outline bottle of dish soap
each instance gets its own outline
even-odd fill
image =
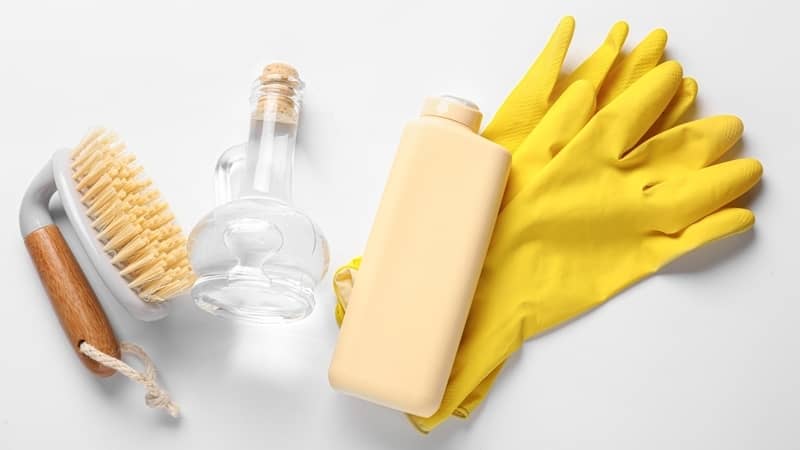
[[[293,161],[303,85],[295,68],[285,63],[271,63],[255,82],[251,98],[250,136],[247,143],[231,148],[220,157],[215,173],[217,206],[196,225],[189,238],[190,261],[198,277],[191,293],[197,305],[213,314],[254,322],[284,322],[305,318],[314,308],[314,289],[328,268],[328,245],[318,226],[310,217],[293,207],[291,201]]]
[[[491,237],[509,171],[510,155],[508,151],[477,134],[482,116],[473,103],[451,96],[428,98],[424,104],[421,117],[411,121],[405,128],[367,244],[329,370],[329,381],[334,388],[385,406],[423,417],[431,416],[440,405]]]

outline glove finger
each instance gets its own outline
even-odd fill
[[[600,89],[598,95],[598,104],[601,109],[613,100],[646,73],[658,65],[663,56],[667,40],[667,32],[662,29],[656,29],[650,33],[635,47],[633,51],[612,68],[606,81]]]
[[[762,169],[760,162],[754,159],[745,158],[730,161],[710,166],[673,180],[669,180],[645,190],[646,201],[656,213],[654,228],[668,234],[675,233],[726,205],[751,189],[761,179]]]
[[[732,236],[749,230],[755,224],[755,217],[751,211],[743,208],[725,208],[715,212],[675,234],[662,236],[657,242],[656,250],[661,254],[662,266],[687,253],[712,242]]]
[[[614,158],[619,158],[635,145],[653,124],[668,105],[681,84],[682,78],[682,68],[677,62],[668,61],[651,70],[604,108],[600,110],[571,143],[569,147],[582,149],[595,149],[595,153],[608,155]]]
[[[542,52],[519,83],[515,87],[500,107],[481,135],[513,152],[529,133],[538,123],[547,111],[552,91],[558,78],[570,43],[573,35],[575,22],[573,18],[568,16],[562,19]]]
[[[687,77],[683,79],[682,83],[680,87],[670,103],[655,123],[642,139],[645,140],[674,126],[694,105],[696,98],[698,89],[696,81],[692,78]]]
[[[712,242],[744,232],[752,228],[755,222],[755,217],[751,210],[740,208],[725,208],[710,215],[691,225],[685,229],[676,237],[677,242],[683,254]]]
[[[677,177],[689,171],[700,169],[709,165],[718,159],[739,140],[743,132],[743,125],[739,117],[728,115],[719,115],[690,122],[672,128],[649,139],[627,154],[620,162],[623,167],[632,167],[643,166],[647,172],[647,185],[653,186],[668,179]]]
[[[585,80],[591,82],[596,92],[601,86],[619,55],[626,39],[629,28],[626,22],[620,21],[613,26],[602,45],[588,58],[582,63],[570,74],[559,81],[556,85],[551,96],[551,101],[556,98],[560,97],[563,92],[575,82],[579,80]]]
[[[589,81],[580,80],[571,85],[549,110],[540,123],[527,137],[512,156],[511,167],[505,193],[501,205],[501,209],[515,197],[542,168],[575,137],[591,118],[595,109],[595,91]]]

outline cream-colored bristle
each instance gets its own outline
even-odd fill
[[[115,228],[113,232],[109,232],[110,238],[108,235],[103,237],[103,240],[107,242],[103,249],[113,255],[114,255],[128,243],[142,232],[142,228],[138,225],[125,222],[119,227]]]
[[[114,201],[117,197],[115,192],[111,190],[107,190],[100,194],[95,200],[91,207],[87,209],[87,214],[90,216],[95,216],[100,217],[108,207],[113,205],[115,203]]]
[[[165,264],[159,260],[144,270],[140,271],[141,273],[134,279],[130,281],[129,285],[133,288],[143,290],[147,288],[147,284],[152,281],[157,280],[163,275]]]
[[[125,153],[125,146],[116,134],[105,129],[99,128],[88,133],[71,153],[72,175],[98,238],[129,285],[145,302],[161,302],[177,295],[191,287],[196,277],[189,266],[185,235],[174,221],[174,216],[150,180],[144,176],[142,167],[137,165],[133,154]]]

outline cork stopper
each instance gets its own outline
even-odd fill
[[[252,98],[254,104],[253,111],[253,117],[288,124],[297,124],[299,116],[300,98],[304,84],[299,77],[298,71],[289,64],[281,62],[274,62],[265,66],[256,83]]]
[[[287,63],[281,62],[274,62],[265,66],[262,72],[260,79],[264,82],[274,79],[284,79],[288,80],[290,79],[299,80],[299,76],[298,72],[294,67]]]

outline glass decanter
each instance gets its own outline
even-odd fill
[[[307,317],[315,307],[314,288],[327,271],[329,256],[327,241],[314,221],[291,204],[293,162],[303,84],[294,68],[284,63],[268,64],[260,77],[255,81],[251,97],[250,137],[247,143],[230,148],[219,159],[215,173],[216,207],[195,226],[189,237],[190,261],[198,278],[192,290],[192,297],[199,307],[215,315],[262,323],[293,321]]]

